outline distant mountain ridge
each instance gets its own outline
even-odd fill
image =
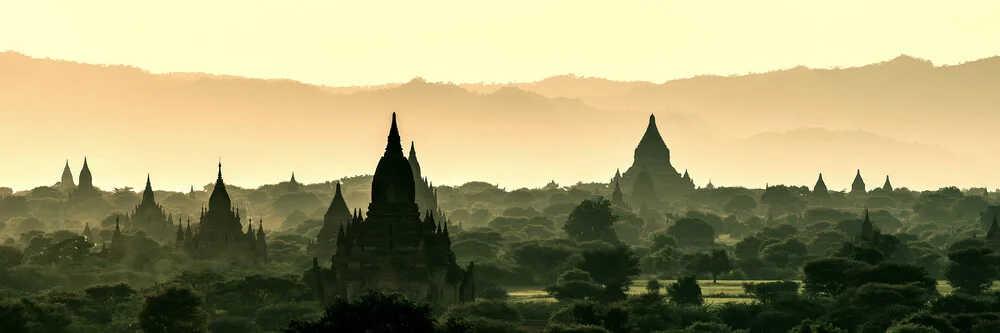
[[[327,151],[332,162],[342,156],[366,156],[381,149],[386,114],[401,111],[404,140],[416,140],[418,146],[439,150],[427,159],[428,171],[463,179],[440,179],[441,183],[458,184],[474,178],[499,183],[523,182],[544,184],[557,174],[570,178],[556,181],[605,181],[616,167],[626,167],[649,114],[656,113],[663,136],[679,164],[677,169],[691,169],[694,177],[713,177],[718,183],[755,175],[727,175],[716,164],[741,165],[745,159],[791,159],[804,148],[796,142],[773,141],[751,146],[748,157],[714,146],[720,142],[759,142],[758,133],[786,133],[804,128],[821,128],[850,142],[853,131],[863,131],[906,144],[931,145],[983,165],[1000,164],[1000,157],[982,152],[999,150],[1000,132],[993,130],[1000,117],[1000,56],[949,66],[935,66],[930,62],[905,55],[882,63],[843,69],[810,69],[803,67],[739,76],[702,76],[659,83],[620,81],[564,74],[533,82],[501,84],[433,83],[417,78],[408,82],[364,87],[333,87],[312,85],[290,80],[269,80],[197,73],[154,74],[135,67],[94,65],[34,58],[8,51],[0,55],[0,107],[6,115],[16,115],[17,123],[0,121],[0,129],[11,138],[45,133],[50,139],[37,143],[37,151],[59,156],[59,168],[67,150],[109,155],[116,160],[134,159],[131,155],[153,146],[164,147],[142,167],[121,169],[145,175],[144,170],[177,163],[180,155],[192,161],[215,160],[222,154],[248,156],[233,163],[260,164],[262,155],[289,165],[274,165],[283,172],[307,163],[298,151]],[[325,171],[332,175],[368,173],[370,168],[360,162],[336,164],[339,169]],[[919,178],[938,177],[935,170],[957,167],[946,161],[931,160]],[[537,175],[509,174],[497,171],[520,168],[525,160],[537,161]],[[835,169],[855,170],[860,160],[829,161]],[[0,173],[38,172],[26,166],[3,166]],[[594,158],[595,153],[601,157],[580,170],[575,161]],[[447,162],[446,152],[466,157],[458,162]],[[902,152],[882,152],[890,158],[907,159]],[[918,154],[920,149],[905,149],[907,154]],[[966,176],[987,177],[970,170]]]

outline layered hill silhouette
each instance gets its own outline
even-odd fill
[[[432,175],[446,184],[478,179],[502,183],[545,183],[557,173],[572,180],[606,180],[617,167],[627,166],[649,114],[654,112],[679,169],[691,169],[700,186],[710,177],[735,183],[763,182],[765,178],[721,166],[776,159],[792,159],[810,150],[830,157],[829,165],[850,174],[867,160],[914,161],[911,167],[915,178],[942,177],[941,170],[966,170],[941,183],[980,183],[984,176],[969,166],[1000,163],[995,153],[1000,133],[991,128],[1000,118],[1000,58],[989,58],[957,65],[936,67],[930,62],[906,56],[868,66],[838,69],[797,68],[733,77],[703,76],[660,83],[619,81],[570,75],[552,77],[536,82],[501,84],[459,84],[427,82],[421,79],[369,87],[327,87],[286,80],[267,80],[197,73],[153,74],[135,67],[95,65],[35,58],[8,51],[0,54],[0,107],[6,118],[0,127],[7,137],[37,137],[24,165],[0,167],[1,173],[36,172],[26,165],[53,159],[57,170],[70,150],[140,164],[113,166],[138,175],[171,163],[178,177],[190,178],[196,172],[187,160],[216,160],[221,152],[236,157],[234,163],[266,165],[246,181],[259,184],[275,181],[300,166],[339,161],[336,169],[316,167],[333,177],[369,172],[371,161],[379,152],[388,112],[401,112],[404,140],[415,140]],[[885,151],[849,151],[857,139],[884,141]],[[846,143],[806,147],[799,136],[821,131],[825,141]],[[503,170],[521,167],[527,160],[538,166],[529,174],[511,174]],[[792,181],[820,170],[778,172]],[[922,154],[943,154],[954,158],[913,158]],[[729,152],[735,142],[745,149]],[[155,154],[139,154],[155,146]],[[357,156],[351,161],[341,161],[346,156]]]

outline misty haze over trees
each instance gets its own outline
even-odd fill
[[[851,169],[853,177],[835,178],[817,173],[811,186],[767,184],[762,188],[720,186],[678,160],[663,138],[655,115],[649,118],[631,159],[598,183],[548,184],[542,187],[509,189],[478,181],[455,186],[433,185],[435,170],[423,163],[422,141],[407,140],[414,127],[403,112],[398,128],[395,114],[373,175],[348,177],[321,183],[303,183],[290,174],[288,181],[248,189],[224,181],[224,171],[248,167],[221,163],[214,183],[182,192],[157,191],[157,175],[148,176],[145,189],[95,187],[107,173],[88,162],[77,172],[67,160],[62,176],[25,192],[0,187],[0,330],[7,332],[512,332],[995,332],[1000,326],[1000,294],[992,287],[998,275],[1000,236],[998,193],[985,188],[948,187],[918,192],[891,178]]]

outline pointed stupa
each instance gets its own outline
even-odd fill
[[[689,174],[688,170],[685,170],[683,175],[682,178],[683,179],[689,181],[691,181],[691,178]]]
[[[821,172],[818,177],[818,179],[813,189],[813,194],[816,195],[821,196],[825,196],[829,195],[828,189],[823,178],[823,176]]]
[[[86,156],[85,158],[82,169],[79,176],[79,187],[93,188],[92,175],[88,164]]]
[[[223,180],[221,168],[222,168],[221,162],[218,163],[218,176],[212,193],[209,199],[209,205],[208,209],[211,211],[219,211],[232,210],[232,203],[227,191]]]
[[[73,175],[70,168],[68,160],[67,160],[63,170],[60,182],[60,187],[65,190],[70,190],[75,188],[75,184]]]
[[[378,164],[372,182],[372,204],[397,203],[415,203],[415,186],[413,172],[408,161],[403,155],[395,112],[393,113],[391,125],[384,154]]]
[[[866,194],[866,187],[862,177],[860,173],[860,169],[858,169],[856,176],[852,184],[852,188],[850,192],[852,194]]]
[[[611,198],[611,204],[622,207],[627,207],[623,197],[623,194],[620,187],[620,181],[615,180],[613,192]]]
[[[870,219],[870,215],[869,210],[866,206],[863,213],[863,219],[861,235],[860,236],[864,239],[871,241],[873,238],[874,233],[874,229],[872,221]]]
[[[633,162],[631,166],[621,174],[621,186],[624,192],[629,193],[636,191],[632,188],[641,172],[647,172],[662,200],[670,200],[679,199],[685,194],[695,189],[696,185],[691,179],[690,172],[686,179],[671,163],[671,154],[660,133],[656,122],[655,115],[650,115],[646,130],[634,151]],[[641,203],[635,202],[633,197],[633,206],[641,207]]]
[[[889,176],[887,174],[885,181],[884,186],[883,184],[882,190],[886,191],[891,192],[893,191],[893,187],[891,184]]]
[[[708,184],[704,187],[707,189],[714,189],[715,187],[715,186],[710,178]]]
[[[415,143],[411,140],[411,146],[409,151],[408,160],[415,179],[422,179],[422,174],[420,165],[418,161],[417,156],[415,149]]]
[[[353,217],[349,208],[347,205],[342,193],[341,183],[337,182],[336,187],[335,194],[324,216],[324,222],[317,236],[318,243],[322,244],[326,242],[333,242],[335,239],[336,228],[349,223]]]
[[[637,147],[634,152],[634,160],[652,160],[670,163],[670,152],[659,132],[655,120],[655,116],[651,113],[646,130]]]
[[[292,172],[288,187],[288,192],[298,192],[299,190],[299,186],[300,184],[296,181],[294,172]]]
[[[86,223],[83,231],[81,234],[87,241],[93,243],[94,241],[93,235],[90,226],[89,228],[89,223]]]
[[[998,224],[998,219],[996,215],[993,218],[991,225],[986,235],[986,240],[991,241],[1000,240],[1000,224]]]
[[[151,181],[150,176],[151,175],[147,174],[147,180],[144,188],[143,193],[142,201],[140,202],[140,206],[145,205],[155,204],[154,192],[151,186]]]

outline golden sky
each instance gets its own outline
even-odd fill
[[[736,74],[806,65],[812,67],[851,66],[887,60],[904,53],[934,61],[939,66],[996,55],[1000,49],[995,41],[1000,31],[1000,1],[801,0],[709,1],[619,0],[519,0],[497,1],[442,0],[297,0],[289,1],[177,0],[170,1],[34,0],[30,1],[0,1],[0,50],[12,50],[35,56],[105,64],[129,64],[155,72],[202,72],[264,78],[288,78],[310,83],[330,85],[358,85],[405,81],[419,75],[431,81],[474,82],[530,81],[566,72],[622,80],[647,80],[658,82],[700,74]]]
[[[703,74],[744,74],[804,65],[815,68],[865,65],[907,54],[933,61],[937,65],[954,64],[1000,54],[996,39],[1000,32],[1000,1],[785,1],[519,0],[497,1],[442,0],[266,1],[196,0],[154,1],[0,0],[0,50],[12,50],[32,56],[100,64],[127,64],[155,72],[200,72],[260,78],[286,78],[314,84],[337,86],[405,82],[418,75],[434,82],[524,82],[567,73],[621,80],[645,80],[657,82]],[[222,155],[233,166],[227,174],[235,185],[252,186],[286,180],[290,171],[299,171],[299,180],[312,183],[373,171],[384,142],[388,113],[351,125],[364,126],[364,132],[335,138],[308,119],[294,119],[313,131],[289,127],[288,132],[302,137],[257,138],[259,146],[219,151],[210,146],[194,153],[180,149],[152,157],[134,156],[135,149],[101,133],[128,130],[138,124],[156,124],[151,119],[93,119],[93,124],[80,124],[74,119],[89,119],[85,113],[56,124],[2,123],[13,118],[0,116],[0,135],[48,130],[53,142],[21,152],[2,152],[17,161],[0,168],[0,185],[23,189],[55,182],[67,157],[77,175],[84,154],[91,158],[97,185],[106,189],[123,186],[141,187],[147,172],[152,172],[157,188],[177,190],[214,181],[216,157]],[[417,122],[411,112],[403,126],[404,141],[416,138],[425,172],[442,184],[455,185],[472,180],[486,180],[511,189],[523,186],[541,186],[555,175],[562,185],[581,181],[607,181],[616,167],[627,168],[646,121],[646,115],[623,118],[619,133],[581,144],[613,155],[586,168],[570,168],[573,160],[588,153],[578,149],[551,158],[562,161],[533,166],[534,173],[503,173],[552,152],[542,150],[526,152],[500,137],[511,128],[492,128],[495,144],[473,160],[451,158],[488,139],[467,143],[426,128],[435,121]],[[714,150],[679,133],[681,125],[660,124],[680,170],[690,167],[700,186],[713,177],[716,184],[762,187],[764,182],[812,185],[818,172],[827,172],[831,188],[845,188],[859,166],[875,186],[886,175],[907,172],[906,166],[864,165],[863,161],[833,170],[816,170],[815,166],[787,165],[797,170],[793,179],[787,170],[738,170],[713,160]],[[897,184],[931,189],[946,184],[979,185],[980,173],[960,179],[933,178],[914,173]],[[286,151],[292,144],[315,150],[352,139],[357,146],[343,155],[358,157],[352,161]],[[198,139],[199,122],[173,119],[174,126],[157,135],[164,151],[178,137]],[[226,135],[237,137],[251,131],[254,124],[243,123]],[[259,157],[285,153],[283,165]]]

